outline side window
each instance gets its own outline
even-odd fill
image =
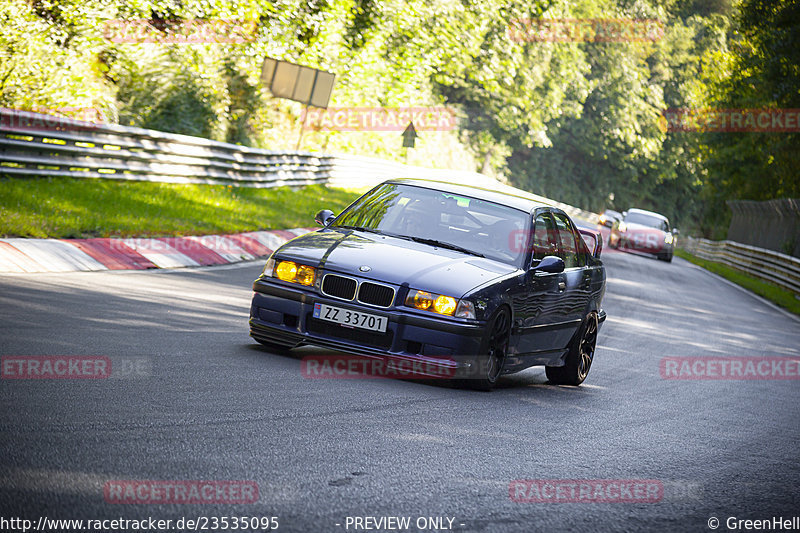
[[[532,260],[538,261],[548,255],[556,255],[558,248],[558,241],[556,233],[553,226],[552,220],[547,213],[542,213],[536,217],[534,224],[534,230],[532,242],[533,253]]]
[[[559,242],[559,256],[565,261],[565,268],[572,268],[580,266],[580,261],[579,252],[577,246],[576,237],[567,218],[563,214],[557,213],[552,213],[555,221]]]

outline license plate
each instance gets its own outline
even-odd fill
[[[316,303],[314,307],[313,317],[347,326],[355,327],[372,331],[385,332],[387,327],[388,321],[387,317],[326,305],[327,304]]]

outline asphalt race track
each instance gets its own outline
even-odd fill
[[[171,519],[210,517],[278,517],[278,531],[364,531],[368,521],[355,528],[355,517],[410,517],[410,527],[394,531],[444,530],[451,522],[454,531],[709,531],[709,519],[716,517],[723,532],[729,520],[800,516],[800,381],[796,379],[664,379],[660,366],[664,357],[800,357],[800,323],[753,296],[677,258],[670,265],[652,258],[607,250],[604,257],[609,277],[604,306],[608,313],[593,367],[585,385],[577,388],[549,386],[541,367],[503,378],[497,391],[482,393],[433,384],[391,379],[305,379],[301,374],[301,355],[322,351],[306,348],[289,355],[272,354],[248,338],[247,319],[252,282],[262,263],[197,270],[9,275],[0,277],[0,356],[106,356],[114,369],[108,379],[0,379],[0,516],[30,519]],[[258,485],[258,500],[249,504],[107,503],[103,489],[113,480],[247,480]],[[516,502],[510,489],[514,480],[651,480],[663,488],[656,501]]]

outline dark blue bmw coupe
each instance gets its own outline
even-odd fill
[[[329,209],[318,212],[315,220],[324,228],[287,242],[273,253],[255,283],[249,323],[251,336],[264,345],[282,349],[312,344],[399,364],[424,362],[425,374],[437,377],[447,375],[481,389],[491,389],[501,375],[544,364],[550,383],[578,385],[584,381],[593,361],[598,331],[606,316],[600,305],[605,291],[605,269],[599,257],[602,240],[589,230],[579,230],[563,210],[534,201],[525,196],[438,182],[406,179],[383,182],[358,199],[336,217]]]

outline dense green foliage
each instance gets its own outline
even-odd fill
[[[513,185],[588,209],[643,207],[661,211],[685,230],[697,229],[714,238],[725,234],[728,216],[725,200],[800,197],[800,134],[668,131],[662,114],[668,109],[735,108],[800,108],[800,1],[791,0],[321,0],[0,0],[0,105],[21,109],[56,110],[73,115],[86,108],[98,109],[108,121],[275,149],[294,149],[299,130],[302,105],[272,97],[259,83],[261,62],[265,55],[328,70],[338,74],[330,106],[451,106],[458,110],[459,126],[456,131],[422,132],[407,160],[420,165],[472,169],[506,177]],[[520,22],[541,19],[588,19],[657,20],[662,31],[657,38],[624,42],[591,39],[580,42],[541,42],[512,31]],[[303,137],[303,149],[403,158],[399,132],[333,132],[312,130]],[[239,21],[243,42],[167,43],[185,21]],[[145,24],[162,43],[114,42],[108,29],[119,19]]]
[[[796,111],[800,106],[800,3],[796,0],[746,0],[740,8],[731,45],[731,53],[726,59],[729,66],[725,76],[714,80],[714,92],[710,99],[719,108],[792,109]],[[706,232],[712,232],[711,221],[729,219],[729,213],[724,204],[725,199],[767,200],[774,198],[800,198],[800,133],[796,127],[794,132],[748,133],[710,133],[702,140],[703,162],[708,174],[704,182],[703,194],[708,203],[706,214]]]

